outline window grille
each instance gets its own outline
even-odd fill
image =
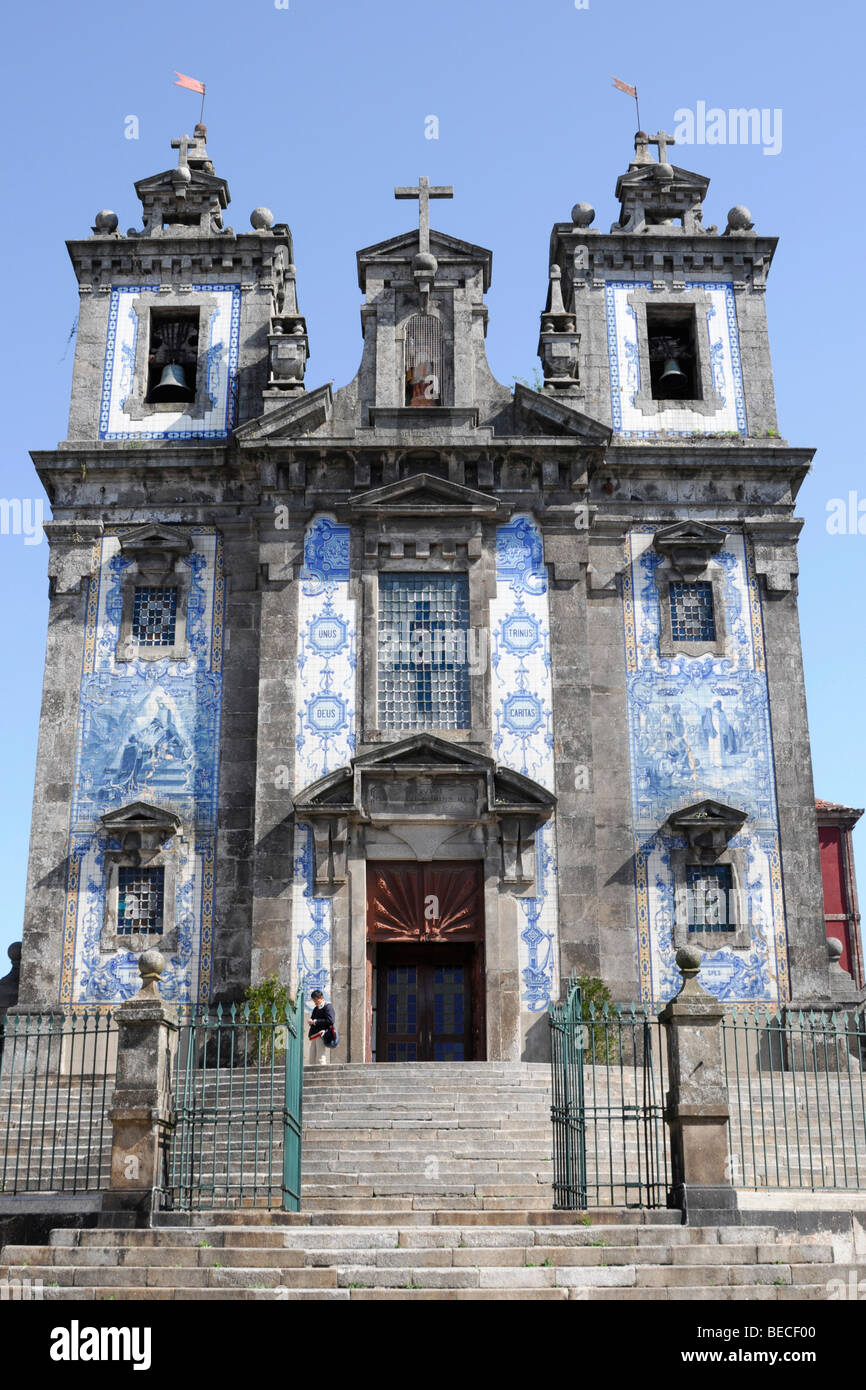
[[[733,905],[733,890],[732,871],[730,865],[718,865],[706,866],[687,866],[686,875],[689,910],[688,926],[689,932],[733,932],[735,928]]]
[[[132,635],[135,643],[147,647],[174,646],[175,634],[178,592],[177,588],[137,587],[134,594]]]
[[[161,935],[163,930],[164,868],[121,868],[119,869],[118,890],[117,934],[131,934],[136,933]]]
[[[464,575],[382,574],[379,580],[379,653],[378,657],[379,725],[384,728],[397,730],[470,728],[470,702],[468,656],[469,610],[468,577]]]
[[[405,404],[412,406],[428,406],[442,404],[442,373],[441,328],[439,319],[432,315],[417,314],[408,320],[405,331]]]
[[[671,610],[671,634],[674,642],[716,641],[716,636],[712,584],[708,582],[687,583],[671,582],[669,591]]]

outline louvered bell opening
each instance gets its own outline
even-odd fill
[[[441,328],[439,319],[432,315],[418,314],[408,320],[405,332],[405,405],[412,407],[440,406],[442,398],[442,373]]]

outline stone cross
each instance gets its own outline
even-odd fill
[[[662,164],[667,163],[667,146],[676,144],[673,136],[667,134],[662,130],[653,136],[649,136],[646,144],[658,146],[659,151],[658,162]]]
[[[417,198],[419,202],[419,250],[423,253],[429,253],[429,199],[434,198],[453,198],[453,186],[431,186],[427,177],[421,176],[417,187],[402,186],[395,188],[394,193],[396,200]]]
[[[171,148],[179,150],[178,167],[186,166],[188,162],[188,150],[190,145],[197,143],[185,134],[178,139],[171,139]]]

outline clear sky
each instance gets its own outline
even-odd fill
[[[703,221],[722,225],[732,204],[749,205],[758,232],[782,237],[769,282],[768,303],[781,431],[794,444],[819,446],[813,472],[801,490],[800,604],[817,793],[851,805],[866,805],[866,760],[862,715],[866,534],[828,534],[826,522],[831,499],[866,498],[860,418],[864,280],[859,261],[863,239],[863,10],[854,3],[746,0],[704,7],[691,0],[580,0],[439,0],[427,5],[388,0],[165,0],[44,2],[7,8],[4,20],[2,284],[4,305],[0,368],[3,395],[2,498],[42,498],[27,452],[65,439],[77,289],[62,241],[87,236],[98,208],[115,209],[122,229],[142,224],[132,182],[175,164],[169,140],[196,124],[200,98],[172,85],[175,68],[206,81],[209,152],[232,192],[228,223],[245,230],[252,207],[264,204],[293,229],[300,298],[312,339],[306,385],[347,382],[356,371],[361,345],[354,251],[405,229],[417,214],[392,191],[424,174],[455,187],[454,201],[433,203],[433,225],[494,251],[488,353],[498,378],[533,377],[539,313],[546,297],[549,230],[578,200],[592,202],[602,231],[615,219],[614,181],[628,166],[636,124],[633,101],[612,87],[611,75],[638,84],[644,128],[675,130],[677,112],[752,107],[768,113],[764,143],[677,146],[674,162],[712,178]],[[0,829],[0,975],[7,943],[20,937],[47,609],[47,546],[0,534],[0,699],[4,747]],[[866,889],[866,830],[857,849]]]

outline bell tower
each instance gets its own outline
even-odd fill
[[[706,953],[700,982],[724,1000],[827,1000],[829,988],[797,601],[797,541],[801,525],[793,505],[813,453],[779,437],[766,313],[766,285],[778,239],[757,233],[748,208],[732,206],[723,229],[703,223],[709,179],[672,163],[674,137],[638,131],[629,168],[615,181],[620,213],[607,234],[594,227],[594,207],[582,201],[551,231],[550,284],[539,345],[547,393],[611,428],[610,445],[590,473],[587,585],[594,763],[605,767],[605,783],[594,791],[600,926],[595,959],[584,944],[587,973],[598,973],[626,998],[631,948],[619,924],[637,920],[637,979],[644,999],[668,998],[679,986],[674,947],[697,942]],[[727,834],[706,850],[696,828],[720,813]],[[555,363],[575,361],[570,378]]]
[[[172,142],[177,165],[135,183],[142,221],[123,234],[114,211],[98,212],[89,238],[67,242],[81,297],[68,436],[57,448],[32,455],[54,508],[49,535],[50,614],[23,944],[22,1004],[39,1007],[115,1002],[136,990],[136,953],[154,945],[167,957],[164,996],[180,1004],[240,994],[250,975],[248,922],[252,892],[248,860],[254,813],[254,753],[251,748],[257,693],[248,676],[258,659],[256,551],[250,517],[260,499],[255,466],[246,477],[232,462],[235,427],[260,414],[271,392],[282,400],[302,387],[308,349],[304,319],[298,314],[291,232],[264,206],[253,210],[247,232],[226,225],[229,185],[214,169],[203,124]]]

